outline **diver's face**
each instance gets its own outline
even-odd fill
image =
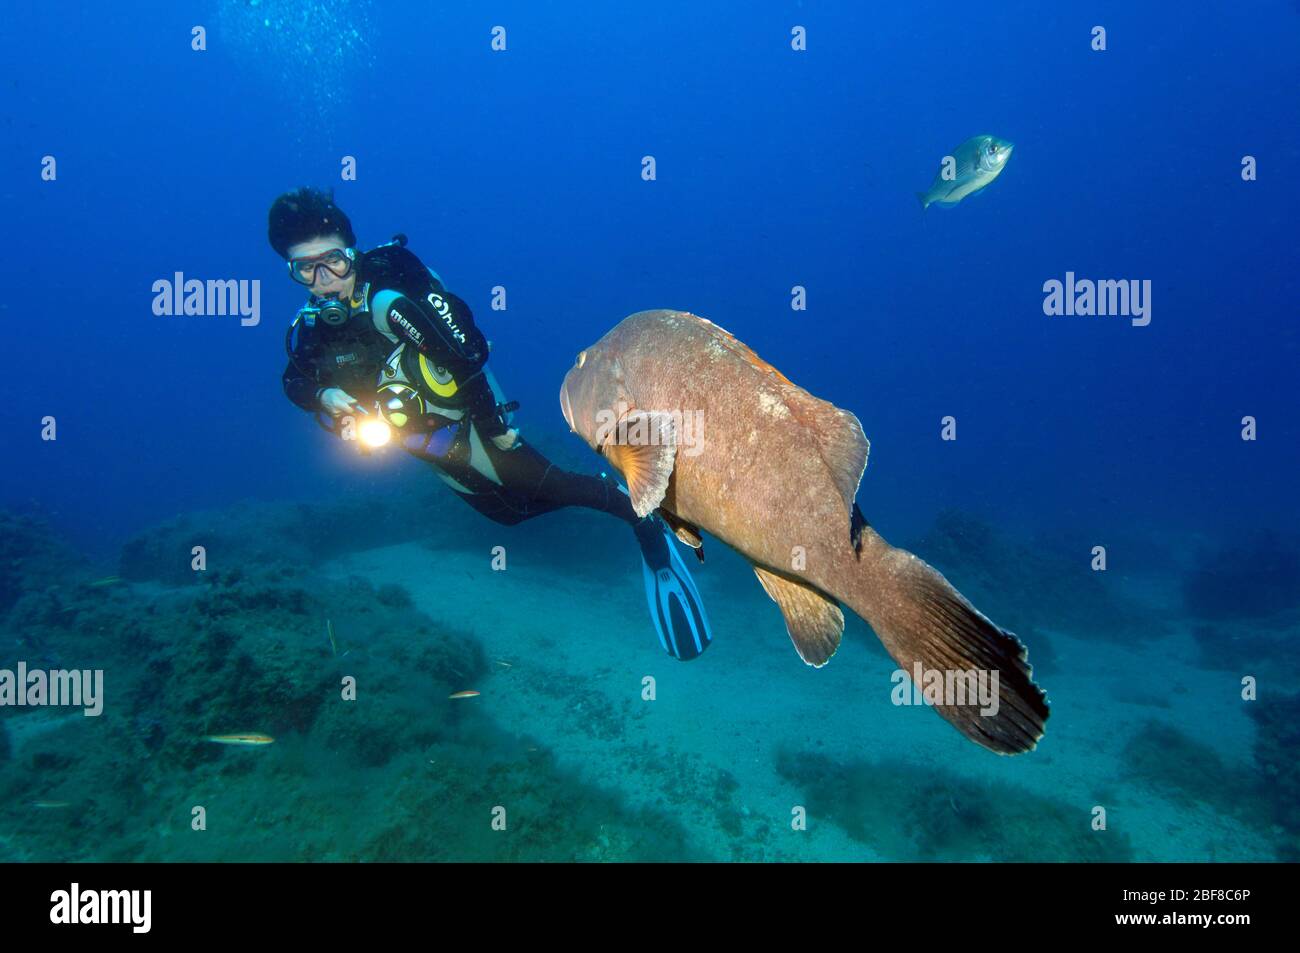
[[[312,283],[308,286],[311,292],[318,297],[336,297],[344,301],[352,296],[356,278],[356,269],[352,268],[345,277],[340,278],[327,267],[320,265],[315,267]],[[340,235],[318,237],[289,247],[289,259],[314,257],[332,250],[341,250],[348,247]]]

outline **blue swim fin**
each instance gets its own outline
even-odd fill
[[[685,661],[698,657],[711,643],[712,637],[702,600],[685,564],[677,552],[675,535],[662,518],[653,512],[634,526],[633,530],[641,549],[648,607],[662,646],[672,657]]]

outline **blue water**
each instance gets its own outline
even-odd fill
[[[951,753],[977,785],[1020,784],[1087,828],[1090,807],[1108,799],[1148,818],[1123,851],[1046,847],[1047,858],[1260,859],[1295,856],[1299,821],[1270,798],[1300,789],[1288,717],[1300,662],[1298,342],[1296,338],[1300,11],[1292,4],[954,4],[438,4],[331,0],[83,5],[18,0],[2,67],[0,187],[8,230],[2,503],[13,596],[0,623],[0,667],[34,655],[33,636],[64,664],[116,671],[126,733],[153,739],[133,753],[154,773],[145,788],[116,789],[107,763],[65,764],[56,751],[96,744],[56,724],[0,751],[0,782],[11,807],[0,828],[0,858],[310,858],[1013,858],[958,799],[934,836],[870,835],[860,818],[898,807],[863,802],[869,776],[924,786],[927,744]],[[880,533],[915,550],[1055,664],[1040,677],[1057,707],[1040,750],[1007,762],[966,743],[931,713],[878,708],[837,719],[850,698],[887,693],[888,662],[856,619],[848,632],[861,657],[805,672],[749,571],[716,541],[699,576],[719,641],[681,688],[692,696],[648,728],[625,700],[608,702],[609,737],[659,746],[666,773],[714,775],[744,821],[641,802],[617,784],[618,746],[573,746],[591,727],[570,714],[598,672],[664,668],[644,613],[630,538],[590,514],[557,514],[509,533],[470,514],[414,460],[345,453],[280,393],[284,331],[303,297],[265,240],[268,205],[299,184],[332,188],[367,248],[398,233],[473,309],[525,436],[569,466],[594,470],[599,462],[563,424],[556,393],[576,354],[632,311],[685,309],[720,323],[802,387],[858,415],[873,449],[858,501]],[[538,750],[623,837],[576,833],[505,849],[492,841],[380,844],[311,853],[292,819],[262,820],[267,836],[182,847],[189,812],[158,808],[169,841],[133,829],[140,807],[207,777],[320,802],[320,772],[266,766],[296,743],[301,764],[345,758],[319,720],[289,719],[275,749],[229,753],[196,743],[227,703],[246,721],[277,721],[268,701],[198,687],[222,662],[185,667],[163,624],[147,635],[127,624],[146,610],[194,625],[191,587],[122,554],[131,539],[166,540],[177,517],[266,537],[271,550],[304,531],[275,527],[304,511],[318,533],[289,576],[312,599],[365,579],[410,591],[389,609],[457,623],[467,658],[504,639],[521,682],[532,665],[535,726],[489,705],[451,719],[439,698],[428,737],[406,738],[369,771],[403,773],[402,757],[456,764],[439,803],[459,803],[486,750]],[[942,156],[981,132],[1017,144],[1001,178],[951,211],[917,206]],[[153,282],[174,275],[260,281],[260,320],[153,314]],[[1150,281],[1151,321],[1043,314],[1044,281],[1082,278]],[[251,550],[229,589],[232,649],[260,659],[254,629],[274,627],[287,596]],[[787,844],[788,807],[758,825],[782,785],[828,802],[826,840]],[[780,748],[784,679],[815,708],[827,746],[815,755]],[[100,853],[72,847],[69,816],[96,787],[95,811],[120,825]],[[703,698],[759,754],[754,774],[728,769],[728,736],[694,708]],[[503,596],[479,552],[499,537],[525,554]],[[531,612],[566,634],[560,655],[509,626]],[[1178,771],[1210,751],[1243,787],[1231,808],[1212,769]],[[582,608],[605,587],[627,608],[622,628]],[[642,809],[673,815],[672,835],[638,842]],[[376,672],[405,665],[400,639],[370,645]],[[70,788],[32,824],[21,809],[58,783]],[[408,723],[399,706],[370,717],[368,737]],[[1172,752],[1168,771],[1128,771],[1151,750]],[[318,655],[329,605],[306,608]],[[372,806],[375,832],[390,824],[398,793]],[[1150,822],[1179,809],[1177,836],[1154,837]],[[734,688],[748,671],[781,702]],[[1240,699],[1242,677],[1259,678],[1259,701]],[[944,546],[970,537],[985,526],[999,542]],[[1093,546],[1107,547],[1106,574],[1090,570]],[[356,181],[340,179],[341,157],[356,157]],[[807,310],[790,309],[793,286],[806,288]],[[496,285],[507,288],[507,311],[489,307]],[[851,667],[870,665],[875,678],[865,690]],[[807,50],[791,49],[793,27],[806,27]],[[495,25],[506,27],[506,51],[490,48]],[[941,419],[952,415],[958,439],[941,440]],[[1091,49],[1094,26],[1105,26],[1106,50]],[[235,591],[266,581],[264,601]]]

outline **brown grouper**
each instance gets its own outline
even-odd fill
[[[566,376],[559,396],[566,422],[623,475],[638,515],[657,510],[683,541],[698,547],[703,532],[717,537],[749,559],[766,593],[779,605],[795,648],[806,663],[821,667],[837,652],[844,625],[841,603],[867,622],[906,674],[921,684],[954,673],[985,673],[997,703],[985,706],[951,694],[933,696],[934,707],[969,739],[1000,754],[1031,751],[1043,734],[1049,709],[1043,691],[1033,683],[1024,645],[974,608],[942,575],[912,553],[891,546],[865,522],[854,501],[870,447],[858,419],[794,384],[724,329],[688,312],[653,310],[630,315],[580,355]]]

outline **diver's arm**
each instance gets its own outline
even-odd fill
[[[496,396],[482,371],[488,357],[488,343],[474,323],[472,312],[464,301],[447,290],[437,274],[430,270],[430,281],[423,298],[399,293],[396,289],[380,292],[371,299],[375,303],[376,327],[398,341],[408,344],[430,360],[447,370],[457,382],[459,398],[467,414],[484,437],[503,438],[509,431],[497,406]]]
[[[318,386],[316,382],[302,376],[291,362],[282,378],[285,393],[292,402],[308,412],[316,413],[323,410],[336,417],[355,409],[358,401],[341,388],[329,386]]]
[[[356,403],[355,398],[334,384],[327,370],[322,372],[320,364],[313,360],[318,344],[309,331],[305,330],[294,347],[282,377],[282,384],[285,394],[294,404],[311,413],[317,413],[323,410],[334,416],[349,412]],[[303,367],[303,361],[307,361],[307,368]]]
[[[317,382],[303,375],[294,362],[290,361],[287,366],[282,377],[282,383],[284,391],[289,400],[306,411],[315,412],[321,410],[320,394],[325,388],[321,387]]]
[[[499,437],[507,433],[508,428],[498,407],[496,396],[485,375],[480,374],[471,380],[468,385],[460,389],[458,393],[462,400],[467,415],[482,435],[489,438]]]
[[[447,370],[462,385],[480,372],[488,357],[487,342],[474,323],[472,313],[464,301],[444,290],[432,290],[421,301],[401,294],[392,299],[385,309],[384,320],[392,334]]]
[[[497,406],[496,395],[482,371],[488,356],[487,342],[475,326],[468,306],[456,296],[444,290],[434,290],[427,297],[424,305],[405,295],[395,296],[386,307],[386,325],[390,333],[448,371],[457,382],[457,394],[467,414],[484,437],[493,438],[505,435],[508,429]]]

